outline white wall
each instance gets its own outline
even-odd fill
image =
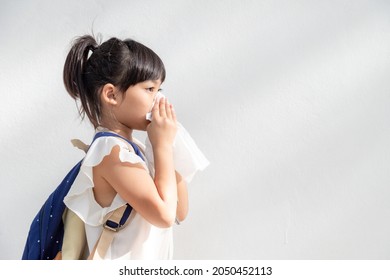
[[[80,122],[75,105],[64,89],[62,82],[62,68],[71,40],[92,30],[107,39],[112,36],[133,38],[153,48],[164,60],[168,73],[164,89],[177,109],[179,117],[211,162],[210,166],[196,177],[190,187],[190,213],[187,221],[175,229],[175,259],[390,259],[390,123],[390,2],[377,0],[291,1],[241,1],[101,1],[20,1],[2,1],[0,11],[0,97],[0,188],[0,259],[20,259],[30,222],[47,196],[74,163],[82,157],[82,153],[71,145],[69,140],[76,137],[89,142],[94,132],[89,124]]]

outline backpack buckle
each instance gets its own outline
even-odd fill
[[[117,223],[110,220],[107,220],[106,223],[103,224],[103,228],[107,229],[114,232],[117,232],[122,228],[120,224]]]

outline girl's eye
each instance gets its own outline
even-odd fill
[[[155,87],[149,87],[151,88],[146,88],[146,90],[152,93],[155,91]],[[156,91],[160,92],[162,91],[162,90],[161,88]]]

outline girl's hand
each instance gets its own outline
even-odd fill
[[[169,104],[165,97],[160,99],[161,100],[156,101],[152,109],[152,120],[147,129],[148,136],[153,147],[154,148],[159,147],[163,147],[172,146],[176,134],[177,128],[177,124],[176,115],[174,111],[173,106]]]

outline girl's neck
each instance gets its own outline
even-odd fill
[[[118,123],[119,124],[110,124],[102,122],[98,128],[96,129],[99,130],[103,130],[101,131],[107,130],[115,133],[131,141],[133,140],[132,138],[132,134],[133,130],[125,126]]]

